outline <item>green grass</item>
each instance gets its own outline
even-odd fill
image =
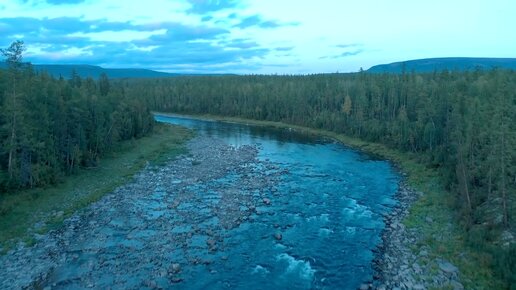
[[[22,241],[31,246],[35,241],[35,234],[42,234],[61,225],[64,219],[70,216],[77,211],[84,208],[121,185],[131,180],[133,176],[147,164],[160,164],[165,162],[169,159],[186,152],[183,142],[192,137],[192,132],[184,128],[170,125],[158,124],[155,128],[154,133],[150,136],[135,140],[123,142],[118,150],[104,157],[96,169],[82,169],[77,174],[67,177],[64,182],[53,187],[24,190],[4,196],[0,208],[0,246],[4,252],[13,247],[17,242]]]
[[[418,162],[418,156],[412,153],[395,150],[381,144],[368,142],[329,131],[314,129],[277,122],[252,120],[239,118],[208,115],[194,116],[194,117],[221,121],[232,122],[279,128],[291,128],[299,132],[322,135],[339,141],[351,147],[367,153],[387,159],[395,163],[402,172],[407,174],[407,183],[414,189],[425,194],[411,207],[410,213],[403,223],[409,228],[417,228],[421,235],[420,240],[430,248],[429,254],[432,258],[441,257],[450,261],[460,269],[462,282],[466,289],[503,289],[503,282],[496,277],[489,266],[489,257],[481,252],[475,251],[466,245],[464,239],[465,233],[458,222],[454,205],[454,194],[446,190],[442,184],[438,172],[434,169],[429,168]],[[426,217],[432,218],[432,223],[426,222]],[[157,114],[167,115],[165,112]]]

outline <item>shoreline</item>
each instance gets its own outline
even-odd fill
[[[430,248],[423,240],[419,229],[406,227],[403,221],[409,216],[411,206],[425,194],[413,189],[407,183],[406,179],[402,176],[395,198],[399,203],[384,217],[385,227],[381,235],[382,241],[374,252],[373,267],[374,271],[373,282],[359,289],[375,289],[379,290],[394,289],[412,289],[416,290],[429,289],[440,289],[444,288],[456,290],[465,289],[460,280],[460,271],[456,266],[439,256],[433,255]],[[434,223],[431,218],[427,217],[425,222]]]

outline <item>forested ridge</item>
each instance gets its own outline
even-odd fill
[[[232,76],[180,77],[168,79],[136,80],[123,81],[122,85],[130,95],[139,96],[148,102],[148,106],[155,110],[191,114],[208,114],[274,121],[334,131],[369,141],[382,143],[398,150],[415,153],[419,162],[438,171],[447,190],[455,199],[458,214],[470,244],[492,255],[493,265],[507,281],[514,278],[514,257],[515,249],[513,241],[516,183],[516,72],[504,70],[451,72],[446,71],[422,74],[369,74],[364,72],[349,74],[330,74],[299,76]]]
[[[105,153],[115,149],[120,141],[140,137],[152,131],[154,122],[152,116],[142,100],[127,96],[122,87],[115,85],[104,75],[97,81],[90,78],[83,79],[75,72],[69,80],[54,78],[45,73],[36,73],[30,64],[22,63],[23,42],[18,41],[2,51],[9,68],[0,71],[0,189],[3,194],[24,188],[51,185],[57,183],[67,175],[75,173],[78,168],[89,168],[97,166],[99,160]]]

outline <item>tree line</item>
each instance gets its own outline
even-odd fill
[[[258,75],[236,76],[199,76],[141,80],[127,80],[120,83],[132,95],[141,97],[154,110],[193,114],[209,114],[275,121],[328,130],[369,141],[381,143],[401,151],[413,152],[421,163],[440,172],[441,178],[448,191],[454,196],[460,217],[472,244],[485,248],[488,240],[496,240],[505,232],[514,233],[514,219],[516,191],[516,71],[496,70],[482,71],[386,74],[353,73],[349,74],[326,74],[299,76],[268,76]],[[515,260],[506,252],[502,252],[498,260],[505,264],[499,268],[511,271],[506,276],[514,275]]]
[[[138,138],[151,132],[154,124],[153,118],[142,99],[129,97],[125,92],[124,88],[116,85],[104,75],[97,81],[90,78],[83,79],[74,72],[69,81],[62,78],[56,79],[45,73],[36,73],[29,64],[23,63],[22,59],[24,48],[23,41],[17,41],[1,51],[8,66],[8,70],[0,70],[0,189],[2,193],[13,192],[21,188],[28,188],[55,184],[66,176],[74,173],[80,168],[95,167],[104,154],[115,149],[120,141]]]

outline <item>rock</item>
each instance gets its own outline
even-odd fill
[[[282,234],[278,232],[277,233],[276,232],[274,236],[275,238],[275,239],[279,241],[280,240],[282,240]]]
[[[412,289],[415,290],[424,290],[426,289],[423,285],[419,284],[415,284],[417,285],[414,285]]]
[[[456,281],[451,281],[450,284],[450,286],[452,286],[454,290],[463,290],[464,288],[464,286],[460,283]]]
[[[156,282],[152,280],[147,280],[146,282],[145,280],[145,285],[150,288],[152,289],[156,289],[159,288]]]
[[[425,250],[421,250],[419,254],[419,256],[424,257],[428,256],[428,252]]]
[[[183,279],[178,277],[174,277],[169,280],[173,283],[179,283],[183,281]]]
[[[176,263],[174,263],[170,266],[169,270],[169,274],[170,273],[176,274],[180,272],[181,270],[180,264]]]
[[[359,288],[361,290],[368,290],[369,289],[369,285],[367,284],[361,284]]]
[[[433,223],[433,219],[432,218],[427,216],[425,219],[426,222],[429,223]]]
[[[263,198],[263,203],[267,205],[270,205],[271,203],[270,199],[266,198]]]
[[[452,264],[446,261],[440,261],[439,263],[438,261],[439,268],[444,272],[448,274],[453,274],[458,272],[458,268]]]

